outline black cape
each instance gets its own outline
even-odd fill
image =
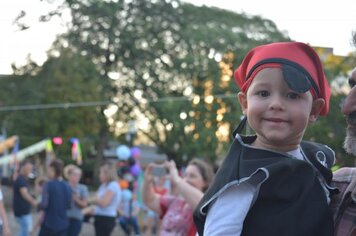
[[[199,235],[203,235],[205,220],[210,206],[219,195],[232,182],[244,181],[252,175],[260,184],[257,198],[248,213],[244,221],[242,235],[247,236],[332,236],[334,231],[332,213],[328,205],[324,187],[328,187],[332,178],[332,173],[330,169],[335,160],[334,153],[331,149],[324,145],[311,142],[302,141],[301,149],[307,161],[296,160],[287,154],[265,149],[255,148],[245,144],[251,143],[255,140],[255,136],[242,137],[236,136],[227,156],[216,175],[213,183],[204,195],[194,212],[194,219]]]

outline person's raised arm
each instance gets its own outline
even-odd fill
[[[142,196],[144,204],[149,208],[154,211],[159,215],[161,215],[160,199],[158,195],[154,192],[153,183],[153,177],[152,172],[153,164],[149,164],[146,168],[144,179],[142,187]]]
[[[189,205],[190,205],[194,210],[203,196],[204,193],[202,191],[186,182],[183,178],[179,176],[176,166],[175,162],[172,160],[170,161],[165,163],[166,167],[169,169],[169,173],[171,180],[175,186],[176,186],[177,190]]]

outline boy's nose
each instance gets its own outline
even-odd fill
[[[270,109],[277,110],[281,110],[283,109],[283,105],[282,98],[279,96],[272,96],[270,100],[270,104],[269,105]]]
[[[353,112],[356,112],[356,87],[353,87],[350,92],[347,96],[345,100],[341,110],[345,115],[349,115]]]

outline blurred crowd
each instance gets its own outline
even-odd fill
[[[125,235],[195,235],[196,231],[192,217],[193,210],[198,203],[213,176],[213,170],[208,164],[201,160],[195,159],[183,167],[178,169],[173,161],[168,161],[160,163],[150,163],[143,167],[136,168],[135,160],[129,159],[124,161],[110,162],[105,162],[101,165],[97,178],[99,183],[98,187],[90,190],[81,182],[82,170],[79,166],[72,164],[65,166],[61,160],[56,159],[49,163],[46,176],[35,176],[33,182],[33,174],[34,164],[27,160],[19,164],[18,169],[12,178],[12,211],[5,213],[2,195],[0,190],[0,215],[1,235],[38,236],[76,236],[80,235],[84,223],[92,224],[96,235],[101,236],[112,235],[115,227],[119,227],[121,232]],[[8,220],[9,214],[13,214],[18,228],[18,232],[11,232]],[[38,217],[32,216],[35,211]]]

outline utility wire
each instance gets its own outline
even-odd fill
[[[101,106],[105,106],[116,103],[112,101],[94,101],[92,102],[88,102],[66,103],[44,104],[23,105],[9,106],[0,107],[0,112],[19,111],[37,110],[56,109],[65,109],[82,107]],[[142,103],[161,103],[165,102],[190,101],[195,97],[186,97],[182,96],[180,97],[166,97],[154,99],[140,99],[139,101]],[[209,95],[215,98],[227,99],[232,98],[236,98],[236,94],[218,94],[216,95]],[[202,100],[208,96],[198,96]]]

